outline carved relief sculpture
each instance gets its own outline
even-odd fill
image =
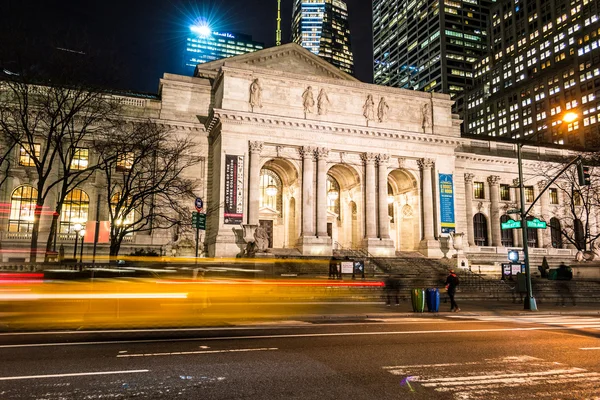
[[[374,103],[372,95],[368,94],[367,98],[363,107],[363,116],[366,118],[367,122],[375,119],[374,116]]]
[[[255,239],[256,247],[257,252],[262,253],[267,251],[269,242],[268,235],[264,227],[260,226],[258,227],[257,227],[254,235]]]
[[[317,100],[318,114],[321,115],[326,115],[328,111],[330,102],[327,94],[324,89],[321,89],[318,96]]]
[[[249,102],[251,106],[253,111],[255,107],[262,108],[262,89],[260,85],[259,80],[257,77],[256,79],[254,79],[250,86],[250,97]]]
[[[422,106],[422,127],[424,131],[427,128],[432,126],[432,117],[431,106],[428,102]]]
[[[381,97],[378,107],[378,119],[380,123],[386,122],[389,109],[389,106],[386,101],[384,97]]]
[[[313,109],[315,102],[313,93],[311,85],[310,87],[309,85],[302,95],[303,101],[304,110],[305,114],[313,113]]]

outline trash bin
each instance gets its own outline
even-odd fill
[[[417,289],[412,289],[411,293],[411,297],[413,309],[413,312],[420,312],[420,313],[424,312],[425,306],[425,290],[423,289],[415,288]]]
[[[548,280],[557,280],[558,276],[558,269],[549,269],[548,274]]]
[[[440,299],[440,293],[438,288],[428,288],[426,291],[426,300],[427,308],[429,312],[437,312],[439,311]]]

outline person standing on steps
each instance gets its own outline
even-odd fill
[[[446,279],[445,286],[451,301],[451,311],[457,312],[461,310],[460,309],[455,301],[455,297],[456,289],[459,284],[459,279],[455,272],[451,269],[449,274]]]
[[[386,297],[387,297],[386,305],[391,306],[393,300],[395,300],[395,305],[399,307],[399,298],[400,282],[399,277],[392,274],[389,274],[385,282]]]

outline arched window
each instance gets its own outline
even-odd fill
[[[484,214],[478,213],[473,217],[474,231],[474,239],[475,245],[480,246],[488,246],[487,220]]]
[[[507,247],[514,247],[514,244],[513,229],[502,229],[501,232],[501,238],[502,246]],[[503,215],[500,219],[501,224],[504,223],[508,222],[511,218],[507,215]]]
[[[550,220],[551,240],[553,249],[554,248],[562,248],[563,243],[562,238],[562,234],[560,221],[556,218],[551,218]]]
[[[282,201],[283,187],[281,179],[277,173],[264,167],[261,171],[259,188],[260,192],[260,208],[268,208],[281,213],[282,209]]]
[[[574,236],[576,245],[578,250],[584,250],[585,248],[585,241],[586,241],[584,233],[584,229],[582,221],[578,219],[574,219]]]
[[[119,208],[119,215],[117,215],[117,207],[122,196],[120,192],[116,192],[111,199],[111,213],[114,217],[115,224],[119,225],[122,224],[127,225],[131,225],[134,221],[135,216],[133,211],[129,212],[130,213],[125,214],[128,208],[128,204],[122,204]]]
[[[538,231],[539,230],[530,228],[527,230],[528,242],[528,246],[532,248],[537,248],[538,246]],[[527,219],[529,221],[534,219],[534,217],[532,216],[528,216]]]
[[[11,195],[11,203],[8,232],[31,232],[33,227],[35,206],[36,206],[38,191],[33,187],[24,185],[16,188]]]
[[[339,219],[340,213],[340,187],[336,179],[331,176],[332,175],[327,175],[327,201],[328,211],[337,214]]]
[[[84,225],[88,221],[89,203],[89,196],[83,191],[79,189],[74,189],[66,195],[62,208],[60,224],[60,233],[73,233],[73,228],[77,223]]]

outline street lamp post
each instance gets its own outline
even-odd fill
[[[73,230],[75,233],[75,242],[74,246],[73,257],[75,260],[76,262],[77,258],[77,253],[78,239],[80,231],[84,228],[83,227],[81,224],[78,223],[73,226]]]
[[[82,258],[84,247],[84,238],[86,231],[85,229],[81,229],[79,233],[80,238],[81,237],[80,256],[79,263],[82,264]]]
[[[522,156],[522,152],[523,142],[517,142],[517,153],[520,199],[520,208],[519,212],[521,220],[521,224],[526,280],[526,297],[524,301],[524,310],[537,311],[537,305],[532,290],[529,256],[528,239],[527,216],[529,211],[533,206],[537,200],[536,198],[528,210],[525,206],[525,191],[523,175]],[[562,121],[570,124],[578,118],[578,114],[574,112],[568,112],[563,116]],[[538,195],[538,199],[549,186],[549,185]],[[554,181],[564,170],[552,180]],[[540,132],[532,137],[537,137],[541,131]],[[573,161],[568,166],[572,165]]]
[[[525,204],[525,195],[523,174],[522,161],[522,143],[517,143],[518,173],[519,177],[520,203],[520,209],[521,225],[525,267],[526,283],[526,297],[524,301],[524,309],[527,310],[536,311],[537,307],[535,299],[533,296],[531,280],[528,245],[527,215]]]

